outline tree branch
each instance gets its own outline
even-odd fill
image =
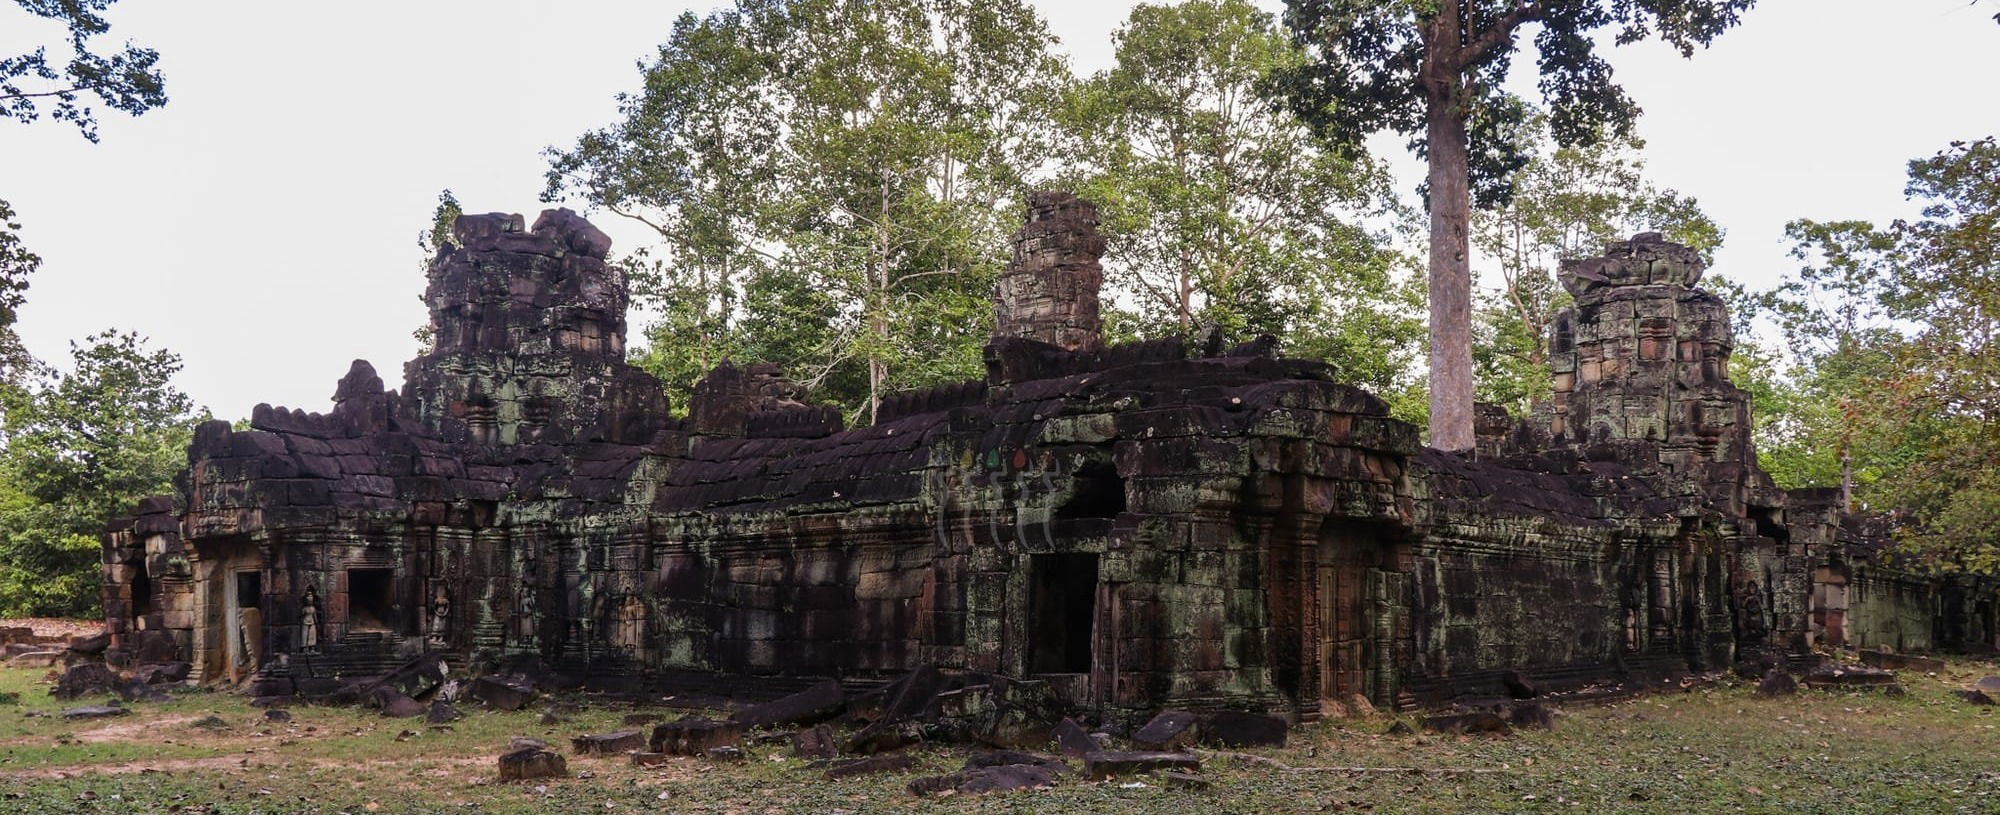
[[[1461,69],[1477,61],[1502,44],[1510,40],[1515,29],[1523,23],[1539,19],[1546,9],[1541,2],[1517,2],[1513,9],[1496,20],[1459,50],[1455,59],[1456,67]]]

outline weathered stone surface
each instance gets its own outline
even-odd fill
[[[1065,717],[1052,730],[1052,737],[1059,751],[1067,757],[1080,759],[1090,752],[1105,749],[1091,737],[1090,733],[1073,719]]]
[[[1877,692],[1889,695],[1901,695],[1905,692],[1903,687],[1897,682],[1895,672],[1861,666],[1843,665],[1829,665],[1808,674],[1801,681],[1805,686],[1817,690],[1865,692]]]
[[[281,709],[269,709],[264,712],[262,718],[267,722],[277,724],[289,723],[293,721],[294,717],[289,711]]]
[[[1157,714],[1132,735],[1132,742],[1146,750],[1159,751],[1174,750],[1193,743],[1199,734],[1199,717],[1188,711],[1168,710]]]
[[[1085,756],[1085,776],[1091,780],[1100,781],[1118,777],[1165,770],[1194,772],[1200,770],[1200,759],[1192,754],[1173,752],[1147,751],[1096,751]]]
[[[540,696],[533,688],[524,682],[500,677],[483,676],[474,680],[469,687],[471,697],[497,710],[508,711],[519,710],[534,702]]]
[[[568,772],[565,757],[544,749],[533,747],[525,747],[501,755],[498,759],[499,779],[504,782],[568,776]]]
[[[1756,693],[1761,696],[1782,696],[1795,694],[1798,688],[1798,683],[1788,671],[1781,667],[1775,667],[1756,685]]]
[[[732,714],[731,721],[749,727],[767,727],[779,725],[812,725],[833,718],[845,710],[847,697],[837,681],[829,679],[814,685],[806,690],[766,703],[743,709]]]
[[[1060,771],[1049,766],[1030,764],[1008,764],[972,768],[941,776],[921,778],[911,781],[907,788],[911,794],[922,796],[949,791],[961,794],[973,794],[1053,787],[1059,782]]]
[[[1976,688],[1974,689],[1961,689],[1954,692],[1957,697],[1970,704],[1977,706],[1991,706],[1995,704],[1995,700],[1985,692]]]
[[[392,688],[386,686],[377,688],[371,697],[383,717],[406,718],[428,715],[429,707]]]
[[[724,745],[709,748],[703,753],[704,757],[710,761],[722,763],[739,763],[746,760],[747,755],[741,747],[734,745]]]
[[[105,664],[98,662],[83,662],[69,667],[62,673],[51,693],[55,698],[69,700],[89,695],[100,695],[114,692],[121,684],[119,678]]]
[[[1218,711],[1203,718],[1198,728],[1199,738],[1202,743],[1228,747],[1283,747],[1287,740],[1289,726],[1285,721],[1274,716],[1238,711]]]
[[[440,698],[432,701],[426,713],[426,722],[434,725],[445,724],[463,719],[463,713],[454,706]]]
[[[184,662],[153,663],[139,666],[132,671],[133,678],[146,684],[166,684],[182,682],[188,678],[192,667],[190,663]]]
[[[588,735],[575,737],[571,740],[573,752],[579,755],[594,754],[613,754],[639,750],[647,746],[647,738],[643,732],[634,728],[605,734]]]
[[[691,716],[677,721],[659,724],[653,729],[649,742],[649,751],[688,756],[701,756],[714,747],[740,745],[746,728],[739,723],[714,721],[703,717]]]
[[[1862,650],[1859,655],[1862,663],[1866,666],[1890,670],[1908,670],[1933,673],[1945,670],[1945,662],[1941,658],[1896,653],[1878,650]]]
[[[793,755],[800,758],[821,759],[832,759],[840,753],[837,737],[831,728],[824,725],[818,725],[800,730],[792,735],[791,740]]]
[[[1168,772],[1161,775],[1162,780],[1168,788],[1192,791],[1203,791],[1209,789],[1210,783],[1207,779],[1195,773],[1177,772]]]

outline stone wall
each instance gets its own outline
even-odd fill
[[[1874,558],[1882,539],[1815,495],[1780,493],[1754,465],[1745,394],[1728,381],[1729,325],[1718,300],[1698,290],[1699,256],[1645,235],[1565,272],[1577,305],[1559,318],[1553,345],[1557,401],[1542,423],[1483,409],[1477,454],[1432,451],[1376,397],[1336,381],[1328,364],[1281,357],[1269,337],[1232,346],[1215,334],[1107,346],[1096,309],[1102,244],[1092,207],[1066,194],[1036,194],[1001,286],[984,379],[889,396],[871,426],[850,428],[771,364],[721,364],[696,387],[685,419],[670,417],[660,384],[623,361],[625,291],[602,234],[571,213],[464,216],[427,279],[435,346],[406,366],[405,388],[389,392],[366,361],[353,364],[326,415],[259,406],[247,431],[216,421],[199,428],[175,496],[150,501],[106,536],[106,600],[115,660],[193,662],[201,679],[244,683],[255,694],[318,696],[427,652],[482,671],[530,666],[608,685],[885,677],[920,667],[1045,678],[1069,704],[1114,719],[1166,706],[1261,708],[1310,719],[1359,694],[1382,705],[1426,705],[1504,693],[1512,682],[1557,689],[1654,680],[1769,653],[1794,654],[1830,639],[1929,648],[1928,620],[1953,608],[1952,643],[1992,641],[1992,589],[1969,583],[1946,595]]]

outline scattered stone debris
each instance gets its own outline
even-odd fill
[[[723,745],[709,748],[704,753],[704,757],[711,761],[721,763],[740,763],[746,759],[746,753],[741,747],[734,745]]]
[[[1052,737],[1059,750],[1068,758],[1081,759],[1090,752],[1106,749],[1107,745],[1100,742],[1072,718],[1065,717],[1053,728]]]
[[[1889,670],[1908,670],[1926,673],[1936,673],[1944,671],[1946,666],[1944,660],[1936,657],[1922,656],[1896,653],[1885,649],[1863,649],[1859,654],[1862,665]]]
[[[823,724],[798,731],[792,735],[791,740],[793,755],[800,758],[821,759],[830,759],[839,755],[839,743],[833,729]]]
[[[462,719],[464,714],[454,706],[441,698],[434,698],[425,715],[427,724],[438,725],[447,724]]]
[[[1826,665],[1808,674],[1803,679],[1802,684],[1809,688],[1828,691],[1874,692],[1894,696],[1904,695],[1905,689],[1897,682],[1895,672],[1870,667],[1846,665]]]
[[[268,723],[289,723],[293,721],[294,717],[289,711],[282,709],[266,709],[261,717]]]
[[[739,710],[731,716],[730,721],[748,728],[767,727],[782,725],[812,725],[832,719],[845,711],[847,703],[846,694],[837,681],[828,679],[799,692],[762,704]]]
[[[1201,721],[1199,727],[1199,740],[1202,744],[1226,747],[1283,747],[1287,741],[1289,724],[1282,719],[1264,714],[1225,710],[1210,714]]]
[[[1174,750],[1193,744],[1197,735],[1198,718],[1194,713],[1178,710],[1166,710],[1158,713],[1132,735],[1132,741],[1142,749],[1154,751],[1167,751]]]
[[[1436,715],[1423,718],[1420,722],[1425,729],[1439,733],[1456,735],[1475,734],[1511,735],[1513,728],[1507,719],[1498,714],[1487,711],[1470,712]]]
[[[1198,772],[1202,763],[1197,756],[1187,753],[1155,751],[1096,751],[1085,756],[1085,775],[1089,780],[1100,781],[1118,777],[1162,771]]]
[[[483,676],[473,680],[469,688],[470,696],[496,710],[509,711],[520,710],[535,701],[539,695],[530,684],[523,680],[492,676]]]
[[[116,674],[103,662],[83,662],[69,667],[63,671],[51,693],[57,699],[68,700],[114,692],[121,684]]]
[[[1985,692],[1976,688],[1955,690],[1955,696],[1968,703],[1977,706],[1991,706],[1995,704],[1995,700]]]
[[[1161,777],[1168,788],[1192,791],[1203,791],[1210,788],[1210,782],[1199,774],[1175,771],[1163,773]]]
[[[919,778],[910,782],[907,788],[911,794],[920,796],[949,792],[961,794],[977,794],[1015,790],[1048,788],[1057,784],[1062,772],[1058,766],[1034,764],[1008,764],[993,766],[969,767],[961,771],[941,776]]]

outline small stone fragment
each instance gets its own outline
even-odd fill
[[[499,778],[502,782],[568,776],[566,761],[562,756],[544,749],[529,747],[502,754],[498,759]]]
[[[1166,772],[1161,776],[1167,788],[1191,791],[1200,791],[1207,790],[1210,786],[1210,782],[1205,778],[1195,773],[1181,772]]]
[[[641,730],[629,729],[605,734],[578,736],[572,739],[572,748],[577,755],[595,754],[612,754],[639,750],[645,746],[647,740]]]

